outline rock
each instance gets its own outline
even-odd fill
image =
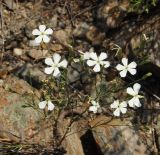
[[[42,83],[46,78],[46,74],[42,71],[40,69],[38,66],[34,66],[28,63],[29,64],[26,64],[17,69],[14,74],[25,80],[29,83],[34,87],[39,89],[40,88]]]
[[[52,44],[51,46],[51,50],[54,52],[59,52],[64,49],[62,45],[60,44]]]
[[[73,34],[75,37],[80,38],[85,38],[86,34],[89,29],[89,25],[86,23],[80,23],[82,24],[78,24],[78,26],[74,29]]]
[[[34,59],[38,60],[39,59],[45,58],[47,56],[48,52],[48,50],[43,50],[31,49],[28,53],[28,55]]]
[[[155,132],[156,138],[158,142],[157,145],[158,143],[158,151],[160,148],[160,117],[159,112],[155,113],[158,115],[155,117],[159,117],[157,118],[157,122],[154,130],[155,130],[156,134]],[[159,107],[159,102],[158,105],[156,108]]]
[[[36,144],[48,146],[51,141],[52,141],[53,137],[52,131],[51,124],[43,119],[45,117],[37,110],[39,99],[32,88],[33,87],[29,87],[27,83],[23,80],[19,80],[15,77],[9,77],[9,79],[6,79],[4,88],[0,86],[0,96],[1,94],[0,103],[0,134],[1,140],[6,139],[11,142]],[[8,87],[8,89],[6,89],[6,84]],[[12,86],[11,84],[10,82],[12,82]],[[29,93],[32,92],[32,94]]]
[[[23,50],[19,48],[14,48],[13,50],[13,54],[16,56],[21,56],[23,54]]]
[[[137,128],[133,128],[132,125],[128,119],[126,117],[123,121],[119,119],[104,116],[100,116],[90,122],[90,124],[92,128],[92,132],[94,137],[97,144],[101,149],[102,153],[105,155],[122,155],[126,154],[131,155],[129,154],[137,155],[141,155],[152,154],[153,149],[152,146],[152,135],[147,132],[147,136],[142,139],[142,134],[144,137],[144,130],[142,133],[142,130]]]
[[[67,31],[61,30],[56,31],[54,32],[54,36],[55,38],[58,42],[59,43],[63,45],[69,47],[67,46],[71,46],[69,44],[70,38],[69,34],[70,35]]]
[[[58,23],[58,15],[56,14],[52,17],[51,22],[52,24],[50,25],[54,28],[56,28]]]
[[[0,79],[5,79],[7,77],[8,71],[7,69],[0,69]]]
[[[140,36],[133,37],[130,42],[130,43],[132,50],[136,50],[135,49],[140,47],[142,39],[143,38],[139,35]]]
[[[17,48],[18,46],[18,45],[17,41],[12,41],[8,43],[6,43],[7,45],[5,47],[6,51],[7,50],[14,48]]]
[[[8,76],[5,81],[4,84],[4,86],[5,90],[9,90],[18,94],[19,94],[23,95],[27,93],[28,94],[33,94],[33,90],[32,88],[27,82],[16,77]]]
[[[97,20],[97,25],[98,25],[104,29],[104,31],[108,30],[108,28],[114,28],[119,27],[123,19],[126,16],[127,12],[128,8],[129,10],[129,4],[130,4],[129,0],[116,1],[112,0],[108,0],[104,1],[103,5],[101,5],[101,6],[98,10],[95,15]]]
[[[33,47],[40,46],[40,44],[35,42],[35,40],[30,40],[29,42],[29,46]]]
[[[70,82],[74,82],[80,79],[80,74],[82,71],[82,66],[78,63],[74,63],[74,62],[70,64],[72,65],[68,67],[68,78]]]
[[[0,79],[0,87],[2,87],[4,83],[4,80]]]
[[[79,122],[74,122],[70,127],[70,129],[67,135],[66,136],[66,137],[62,143],[62,145],[66,150],[66,155],[84,155],[82,144],[80,138],[80,134],[81,136],[80,132],[76,132],[79,131],[80,131],[80,130],[82,126],[80,128],[80,123],[81,125],[85,122],[81,122],[81,121]],[[70,119],[65,119],[63,122],[63,127],[61,127],[61,134],[63,135],[67,129],[67,127],[70,121]]]
[[[94,45],[101,45],[105,38],[105,33],[101,33],[95,26],[92,26],[88,29],[90,30],[86,33],[86,37],[88,41],[89,41]]]
[[[5,4],[6,4],[8,8],[12,10],[16,9],[16,2],[15,4],[14,0],[3,0]]]

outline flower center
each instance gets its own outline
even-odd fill
[[[100,60],[99,59],[96,61],[99,65],[100,64]]]
[[[52,67],[54,68],[58,67],[58,64],[53,64]]]
[[[41,32],[41,35],[45,35],[45,33],[43,32]]]
[[[128,66],[125,66],[125,69],[128,70]]]
[[[119,106],[118,104],[118,108],[121,108],[120,104]]]

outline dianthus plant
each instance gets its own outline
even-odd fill
[[[111,74],[110,71],[114,70],[115,79],[119,78],[119,81],[126,78],[130,78],[137,75],[137,67],[138,63],[125,57],[121,58],[117,64],[112,64],[109,54],[105,51],[98,51],[93,48],[87,49],[87,51],[68,49],[70,51],[63,53],[53,53],[46,57],[43,61],[44,67],[43,71],[46,75],[46,79],[43,86],[42,91],[43,92],[41,100],[38,104],[38,108],[46,114],[53,115],[55,122],[57,122],[57,120],[63,113],[70,112],[67,116],[73,116],[71,117],[74,121],[74,111],[80,115],[86,114],[89,116],[93,116],[110,111],[110,114],[115,117],[122,117],[123,115],[127,115],[128,112],[133,109],[140,108],[143,104],[143,95],[141,95],[141,91],[143,90],[143,86],[138,82],[132,83],[127,86],[126,85],[110,86],[111,82],[107,82],[107,77]],[[32,34],[36,36],[35,41],[38,43],[45,42],[43,43],[48,43],[51,39],[53,31],[51,28],[46,29],[46,25],[40,25],[38,29],[33,30]],[[118,93],[123,93],[125,97],[115,94]],[[74,80],[71,79],[75,76]]]

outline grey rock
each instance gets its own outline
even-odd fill
[[[40,88],[42,83],[46,78],[46,74],[42,71],[44,70],[40,70],[38,66],[34,66],[28,63],[29,64],[26,64],[17,69],[14,74],[25,80],[33,86],[37,88]]]
[[[80,38],[84,38],[86,34],[89,29],[89,25],[86,23],[82,23],[80,24],[74,29],[73,34],[74,36]]]
[[[153,150],[152,147],[152,134],[147,133],[147,141],[146,141],[141,138],[141,133],[142,135],[144,134],[140,129],[131,127],[132,125],[128,119],[122,120],[114,118],[103,116],[99,116],[94,120],[90,122],[92,128],[92,132],[95,139],[103,154],[106,155],[142,155],[151,154]]]

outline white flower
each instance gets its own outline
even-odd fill
[[[127,109],[127,102],[124,101],[120,103],[119,100],[117,100],[113,102],[110,106],[111,108],[116,109],[113,113],[115,116],[120,116],[120,113],[124,113],[122,114],[126,113]]]
[[[94,52],[94,49],[92,48],[90,48],[89,51],[85,52],[83,52],[80,50],[77,51],[81,54],[82,60],[86,60],[90,59],[90,53]]]
[[[46,29],[46,26],[44,25],[40,25],[39,27],[39,31],[38,29],[34,29],[32,32],[33,35],[37,36],[35,39],[35,41],[37,44],[42,42],[42,41],[46,43],[48,43],[50,41],[50,37],[47,36],[50,35],[54,32],[53,31],[51,28]]]
[[[134,61],[129,64],[128,63],[128,59],[126,58],[122,58],[122,64],[124,65],[118,64],[116,67],[116,68],[119,72],[120,70],[120,76],[122,77],[126,77],[127,73],[128,70],[132,75],[134,75],[136,74],[136,69],[137,65]]]
[[[90,48],[89,51],[84,53],[83,56],[83,60],[89,60],[90,58],[90,54],[94,52],[94,48]]]
[[[87,52],[83,53],[83,60],[86,60],[90,59],[90,52]]]
[[[103,68],[106,68],[110,66],[110,65],[109,61],[103,61],[107,58],[107,54],[103,52],[98,56],[97,55],[95,52],[91,52],[90,54],[90,58],[93,60],[87,60],[87,65],[90,66],[94,66],[93,70],[96,72],[100,72],[101,68],[100,67],[101,65],[105,67]]]
[[[141,85],[137,83],[136,82],[133,86],[133,88],[129,87],[127,89],[127,93],[132,96],[134,97],[132,99],[128,101],[129,106],[132,107],[136,107],[134,106],[140,107],[141,105],[140,100],[139,99],[144,97],[140,95],[138,95],[138,94],[141,87]]]
[[[66,68],[68,63],[66,59],[65,61],[65,59],[60,62],[61,58],[61,56],[59,54],[55,53],[53,55],[53,59],[51,58],[47,58],[45,59],[45,63],[51,67],[46,67],[44,72],[47,74],[52,74],[53,71],[53,76],[56,77],[60,75],[59,67],[63,67]]]
[[[39,102],[39,108],[41,109],[45,109],[46,106],[48,106],[48,110],[51,111],[55,108],[54,104],[50,101],[41,101],[43,102]]]
[[[92,106],[89,107],[89,111],[92,111],[93,113],[97,113],[98,109],[99,107],[100,109],[100,106],[98,102],[92,100],[92,102],[91,100]]]

